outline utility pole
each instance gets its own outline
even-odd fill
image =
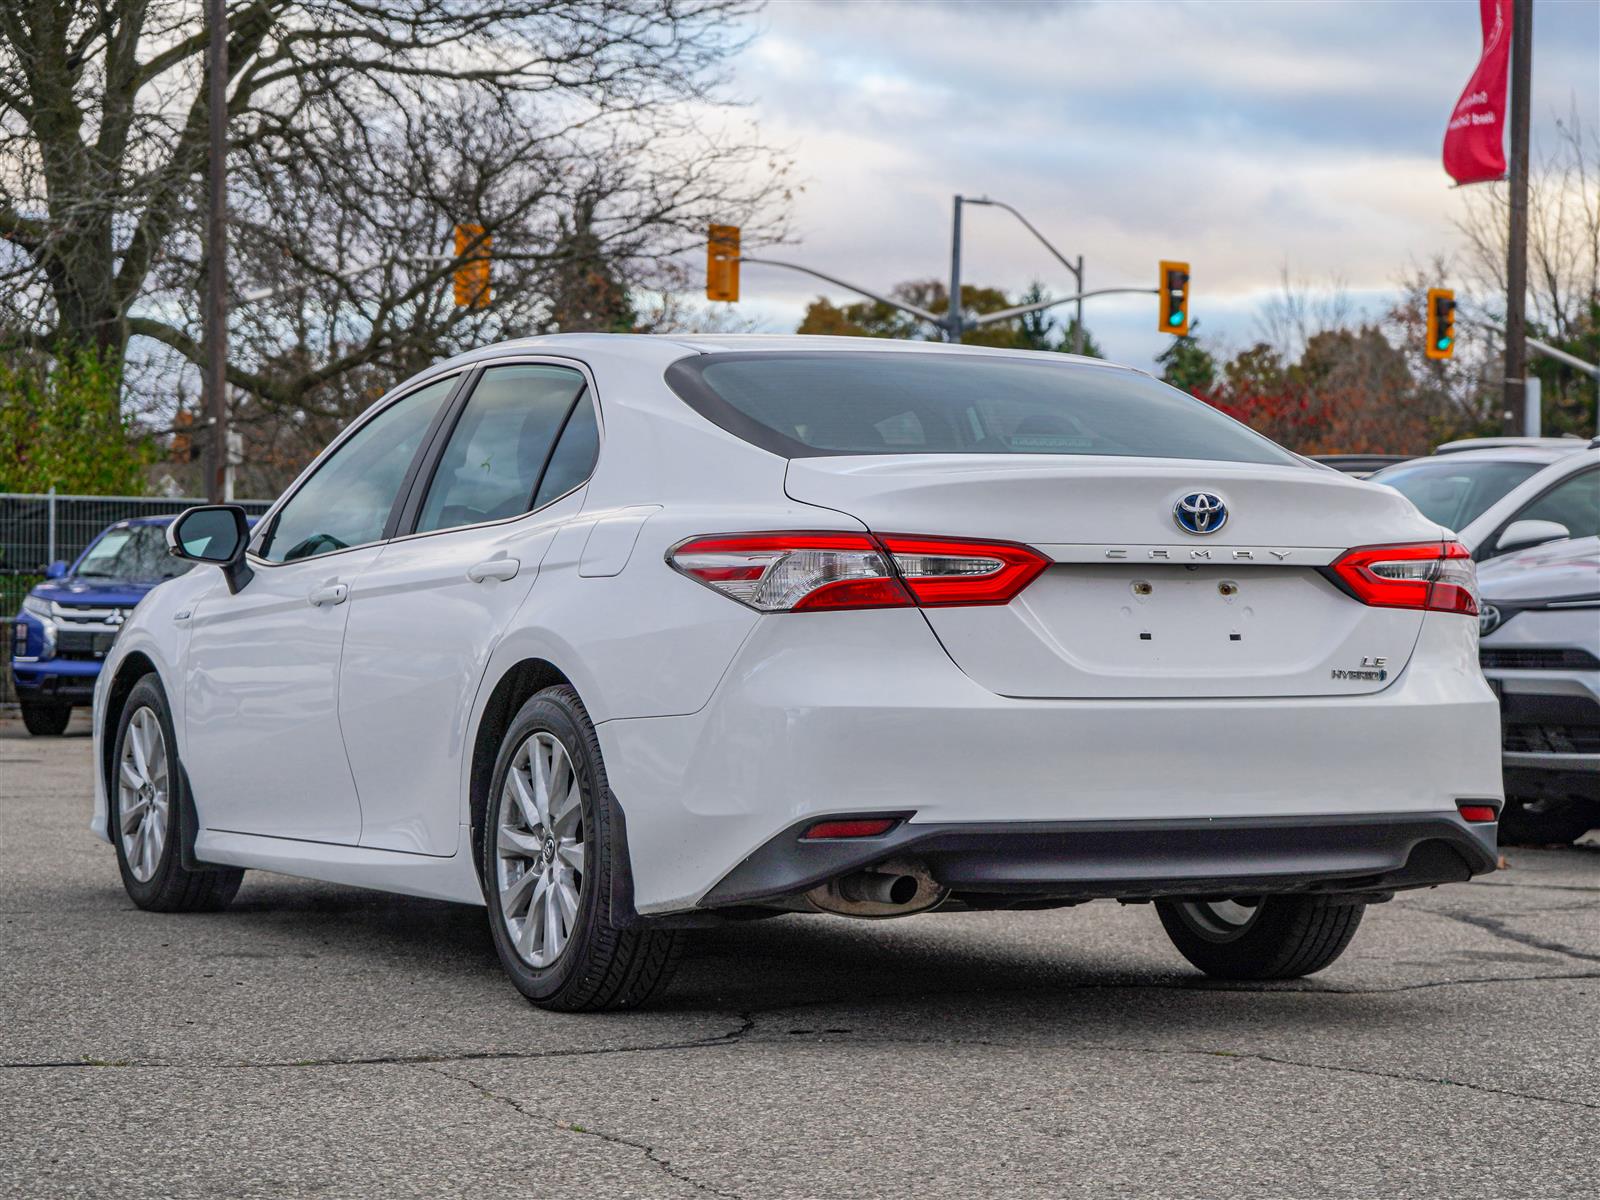
[[[209,450],[206,474],[206,492],[209,502],[220,503],[225,499],[229,457],[226,385],[227,340],[227,247],[226,208],[227,96],[228,58],[225,0],[206,0],[209,37],[207,50],[209,147],[206,235],[207,278],[204,311],[205,366],[202,389],[210,426]]]
[[[1504,410],[1510,434],[1525,433],[1527,357],[1525,307],[1527,284],[1527,248],[1533,0],[1513,0],[1510,95],[1509,229],[1508,234],[1506,326],[1504,361]]]
[[[1073,340],[1073,353],[1080,356],[1084,353],[1085,337],[1082,294],[1083,290],[1083,257],[1080,253],[1076,259],[1075,280],[1080,294],[1076,302],[1075,313],[1075,326]]]
[[[949,293],[949,303],[946,316],[946,333],[948,342],[960,343],[963,330],[961,295],[961,269],[962,207],[965,198],[958,194],[953,197],[953,223]]]

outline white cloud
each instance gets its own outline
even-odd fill
[[[1157,257],[1187,257],[1195,264],[1195,311],[1213,314],[1208,326],[1240,341],[1250,333],[1251,309],[1288,262],[1299,276],[1341,280],[1355,290],[1378,297],[1406,267],[1457,244],[1451,221],[1463,204],[1438,165],[1444,120],[1478,57],[1477,4],[1404,0],[1366,2],[982,4],[780,2],[769,6],[735,80],[769,138],[793,148],[804,187],[793,214],[803,243],[786,251],[809,265],[877,287],[947,273],[951,194],[991,193],[1020,207],[1068,254],[1085,253],[1090,286],[1152,284]],[[1536,127],[1571,109],[1600,122],[1600,2],[1547,0],[1539,6],[1535,41]],[[998,210],[969,210],[966,279],[1018,289],[1035,276],[1062,290],[1069,281],[1028,234]],[[1090,322],[1112,354],[1143,362],[1163,344],[1136,299],[1091,303]],[[780,327],[792,324],[819,287],[801,277],[751,267],[746,274],[748,305]]]

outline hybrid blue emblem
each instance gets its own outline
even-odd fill
[[[1228,510],[1221,498],[1214,494],[1203,492],[1195,492],[1182,497],[1174,507],[1173,514],[1176,524],[1187,533],[1198,535],[1212,534],[1221,529],[1228,519]]]

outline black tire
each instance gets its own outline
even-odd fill
[[[571,688],[549,687],[529,699],[518,712],[501,742],[484,817],[481,869],[491,931],[503,967],[521,993],[536,1006],[559,1011],[594,1011],[641,1006],[667,986],[676,966],[683,936],[677,931],[614,927],[608,914],[616,874],[627,866],[620,815],[609,789],[596,733],[578,696]],[[505,918],[499,883],[499,834],[504,809],[516,802],[507,797],[507,777],[519,750],[541,732],[558,740],[569,758],[580,795],[583,870],[577,872],[579,896],[566,941],[552,962],[538,967],[519,952]],[[522,921],[533,920],[531,907]]]
[[[126,892],[140,909],[158,912],[214,912],[226,909],[238,891],[244,877],[244,869],[231,867],[185,868],[181,848],[195,832],[187,827],[194,808],[183,793],[185,778],[178,757],[170,710],[163,690],[155,674],[146,674],[131,689],[116,729],[108,788],[108,822]],[[166,791],[165,830],[148,879],[139,879],[130,863],[128,840],[123,831],[120,770],[132,723],[143,712],[152,712],[164,742]]]
[[[1539,845],[1570,844],[1593,828],[1600,827],[1600,806],[1580,797],[1564,796],[1549,796],[1537,798],[1508,798],[1499,818],[1499,844]]]
[[[1366,906],[1364,901],[1338,896],[1272,896],[1234,902],[1253,908],[1253,915],[1237,925],[1217,915],[1209,902],[1156,901],[1157,912],[1175,947],[1189,962],[1209,976],[1235,980],[1265,980],[1298,978],[1324,969],[1342,954],[1359,925]]]
[[[70,705],[60,704],[44,704],[23,702],[21,706],[21,713],[24,725],[29,733],[36,736],[58,736],[64,733],[70,721],[72,709]]]

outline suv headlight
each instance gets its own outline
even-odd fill
[[[53,658],[55,651],[57,626],[54,620],[51,601],[30,595],[24,598],[22,605],[23,613],[37,620],[42,627],[42,643],[40,651],[36,658],[40,660]],[[18,621],[17,626],[16,648],[25,646],[25,639],[22,635],[26,628],[24,622]],[[14,648],[14,653],[23,658],[26,653],[20,649]]]

